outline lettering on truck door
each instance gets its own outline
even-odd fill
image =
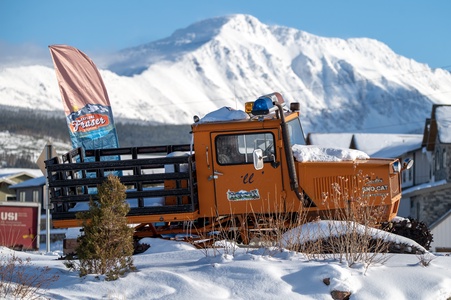
[[[280,200],[282,181],[281,165],[276,163],[280,160],[279,153],[277,153],[275,135],[272,131],[262,131],[261,132],[241,133],[212,133],[212,140],[214,144],[213,159],[213,164],[215,175],[214,181],[217,210],[219,214],[225,214],[256,213],[283,210],[283,205],[280,207],[270,207],[280,204]],[[253,151],[256,149],[261,149],[263,153],[264,167],[259,170],[255,170],[253,162]]]

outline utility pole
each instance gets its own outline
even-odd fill
[[[50,213],[51,205],[49,199],[48,179],[47,175],[47,171],[45,168],[45,173],[46,183],[44,189],[44,202],[46,210],[46,252],[49,253],[50,251],[50,232],[51,228],[50,219]],[[46,148],[46,160],[49,160],[52,156],[52,145],[47,143]]]

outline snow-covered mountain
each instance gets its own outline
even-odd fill
[[[101,73],[108,91],[116,120],[131,119],[159,123],[191,123],[194,115],[202,116],[212,110],[225,106],[242,109],[244,102],[256,99],[258,96],[275,91],[280,91],[289,102],[300,102],[304,132],[367,132],[422,133],[425,119],[429,117],[433,103],[451,104],[451,73],[442,69],[432,69],[427,66],[396,54],[386,45],[375,40],[364,38],[343,39],[319,37],[297,29],[263,24],[257,19],[248,15],[231,15],[201,21],[183,29],[178,30],[168,38],[121,51]],[[59,111],[63,115],[63,109],[54,70],[48,67],[35,65],[0,69],[0,104]]]

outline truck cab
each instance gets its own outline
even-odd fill
[[[273,212],[296,212],[307,210],[311,218],[321,217],[351,205],[370,206],[378,212],[380,220],[390,220],[396,216],[401,196],[400,177],[400,165],[396,159],[374,159],[361,155],[353,159],[344,160],[336,157],[297,161],[292,152],[297,149],[322,149],[306,146],[296,103],[289,108],[285,108],[282,94],[274,93],[260,97],[257,101],[246,104],[248,113],[237,120],[207,118],[205,122],[200,121],[192,125],[194,140],[194,148],[196,155],[196,168],[199,196],[199,213],[206,216],[213,214],[219,215]],[[339,152],[345,149],[332,149]]]

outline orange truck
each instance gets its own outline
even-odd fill
[[[76,212],[87,210],[90,197],[96,199],[96,186],[102,183],[109,174],[120,174],[119,178],[127,188],[127,200],[130,205],[128,222],[135,225],[135,236],[140,237],[153,237],[186,232],[187,223],[198,231],[207,232],[220,225],[224,229],[241,228],[243,242],[249,241],[250,233],[257,228],[269,229],[271,222],[261,222],[277,215],[292,220],[303,216],[306,220],[318,218],[340,218],[339,211],[365,208],[373,212],[379,222],[390,221],[397,215],[401,194],[401,170],[411,165],[394,159],[369,158],[361,153],[346,161],[333,153],[351,153],[356,150],[323,149],[306,145],[299,117],[299,103],[293,103],[287,108],[281,93],[272,93],[247,103],[244,111],[223,108],[200,119],[195,116],[192,126],[192,144],[178,145],[85,150],[75,149],[59,158],[55,157],[46,162],[54,228],[80,227],[80,221],[75,216]],[[319,159],[303,159],[302,151],[314,151],[322,153]],[[109,159],[118,156],[122,159]]]

